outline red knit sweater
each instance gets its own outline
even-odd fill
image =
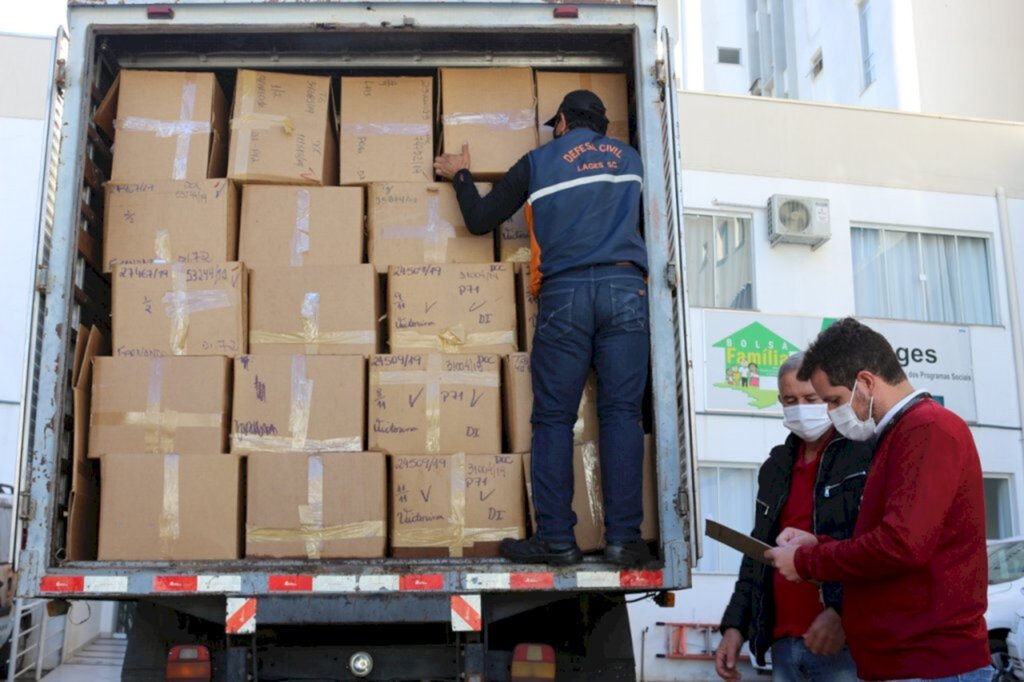
[[[826,541],[814,547],[803,547],[796,552],[796,569],[802,577],[844,584],[843,624],[859,676],[866,680],[954,676],[986,666],[990,661],[984,614],[987,606],[987,566],[984,497],[980,462],[970,430],[960,418],[928,398],[912,406],[890,429],[877,445],[852,539],[845,541]]]

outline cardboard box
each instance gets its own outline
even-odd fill
[[[247,558],[293,558],[313,560],[343,558],[384,558],[387,539],[387,468],[384,455],[370,452],[347,453],[261,452],[247,457],[247,509],[245,554]]]
[[[528,68],[443,68],[440,73],[442,96],[443,152],[448,153],[460,153],[465,142],[469,144],[474,176],[481,179],[493,179],[504,175],[523,155],[537,147],[537,135],[536,102],[532,70]]]
[[[463,353],[470,352],[506,354],[517,350],[513,266],[509,264],[446,264],[438,265],[391,266],[388,278],[388,323],[391,352],[420,351],[438,351],[448,353]]]
[[[512,452],[529,452],[532,447],[532,427],[531,420],[533,401],[532,380],[529,353],[515,353],[505,357],[503,370],[504,419],[507,449]],[[573,428],[574,442],[597,441],[600,433],[596,397],[596,376],[592,370],[586,380],[578,409],[577,418]]]
[[[105,187],[104,254],[104,272],[112,272],[119,264],[216,263],[237,260],[238,200],[235,185],[223,179],[188,181],[108,182]]]
[[[377,355],[370,359],[369,382],[369,449],[394,454],[492,453],[501,450],[500,357],[493,355],[454,355],[399,353],[392,355]]]
[[[368,250],[369,260],[379,272],[387,272],[388,266],[430,263],[489,263],[494,261],[494,238],[492,234],[474,236],[466,226],[452,184],[446,183],[374,183],[369,185],[367,204]],[[476,185],[483,195],[490,191],[490,184],[482,183]]]
[[[92,405],[89,435],[89,456],[94,458],[113,453],[185,454],[226,452],[231,384],[229,359],[222,357],[160,357],[144,358],[100,357],[95,359],[93,369]]]
[[[600,550],[605,546],[604,533],[604,500],[602,491],[600,455],[596,442],[590,441],[573,445],[574,491],[572,508],[577,517],[575,533],[577,543],[584,552]],[[655,470],[655,460],[651,436],[645,436],[642,491],[644,518],[640,528],[642,540],[655,541],[659,538],[657,494],[657,482]],[[526,486],[532,523],[536,531],[535,511],[533,505],[531,465],[532,455],[528,453],[523,456]]]
[[[520,263],[528,264],[531,259],[531,243],[529,230],[525,215],[525,206],[517,211],[512,217],[501,225],[498,232],[499,236],[499,261],[503,262]]]
[[[357,265],[363,262],[363,235],[364,196],[362,188],[304,187],[245,185],[242,195],[239,259],[251,270],[278,267],[330,265]]]
[[[72,476],[68,507],[66,556],[69,561],[95,560],[97,551],[99,512],[99,472],[98,463],[87,459],[91,405],[93,358],[110,353],[109,345],[99,328],[79,326],[77,333],[72,374],[73,423]]]
[[[94,116],[95,123],[114,140],[111,180],[118,181],[192,180],[221,177],[225,174],[227,135],[227,101],[213,73],[125,70],[120,72]]]
[[[232,357],[246,353],[247,307],[247,274],[244,265],[238,262],[221,262],[212,264],[120,265],[115,269],[112,293],[112,323],[114,355],[125,357],[147,357],[171,355],[218,355]]]
[[[309,185],[336,185],[338,172],[336,128],[330,77],[243,70],[238,70],[231,122],[232,133],[229,150],[228,177],[239,182],[252,182]]]
[[[257,452],[359,452],[364,450],[366,375],[366,362],[361,356],[311,356],[296,355],[246,355],[235,359],[231,443],[231,453],[247,454]]]
[[[609,121],[607,136],[629,143],[628,96],[625,74],[615,73],[588,73],[548,72],[536,71],[539,143],[543,144],[553,139],[553,128],[542,124],[555,115],[564,96],[571,91],[583,89],[592,91],[601,99],[606,109],[606,116]]]
[[[429,182],[434,178],[433,165],[433,79],[429,77],[341,77],[340,82],[340,181],[342,185],[387,181]]]
[[[536,328],[538,313],[538,302],[536,297],[532,294],[530,284],[530,271],[528,266],[524,265],[516,271],[516,293],[519,340],[520,347],[528,352],[532,351],[533,345],[533,339]]]
[[[280,354],[370,355],[378,352],[378,320],[379,300],[377,276],[370,265],[335,266],[319,266],[267,269],[254,273],[251,279],[251,314],[250,347],[253,354],[275,353]]]
[[[525,538],[525,514],[523,494],[522,459],[520,455],[455,455],[391,455],[392,524],[391,529],[392,555],[396,557],[476,557],[497,556],[498,545],[503,538]]]
[[[163,455],[109,454],[102,460],[102,487],[98,558],[102,561],[138,560],[155,561],[229,560],[240,558],[242,522],[240,459],[211,453],[203,454],[167,454]]]

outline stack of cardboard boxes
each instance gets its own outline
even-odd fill
[[[526,536],[530,404],[529,356],[537,305],[528,292],[530,235],[520,212],[494,236],[473,236],[466,227],[450,184],[433,182],[436,123],[446,152],[472,146],[474,173],[493,181],[538,142],[537,97],[549,112],[550,76],[525,69],[441,69],[439,106],[431,77],[341,77],[339,110],[335,107],[331,77],[238,71],[229,119],[227,101],[214,74],[124,71],[97,113],[97,124],[115,139],[112,179],[106,186],[104,266],[112,278],[112,356],[103,358],[99,332],[79,336],[90,347],[76,356],[76,467],[87,473],[84,415],[88,414],[88,455],[101,465],[99,560],[193,560],[273,557],[309,559],[395,557],[494,556],[501,538]],[[578,501],[593,510],[601,505],[592,383],[581,407]],[[600,547],[601,519],[592,513],[578,527],[585,550]],[[81,513],[73,527],[77,558],[89,558],[91,535]],[[96,483],[85,477],[79,506],[94,504]],[[625,103],[624,78],[612,75],[622,93],[600,92]],[[601,75],[572,75],[580,85]]]

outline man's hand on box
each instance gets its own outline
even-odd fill
[[[470,156],[468,143],[463,143],[461,154],[443,154],[435,158],[434,163],[435,172],[446,179],[450,180],[461,170],[468,170],[470,167]]]

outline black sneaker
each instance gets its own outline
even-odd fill
[[[604,551],[604,560],[617,565],[627,567],[635,567],[644,565],[654,560],[647,543],[642,541],[632,542],[609,542]]]
[[[565,566],[578,564],[582,562],[582,552],[575,542],[569,543],[549,543],[535,536],[526,539],[517,539],[507,538],[501,541],[499,552],[503,558],[516,563],[543,563],[552,565]]]

